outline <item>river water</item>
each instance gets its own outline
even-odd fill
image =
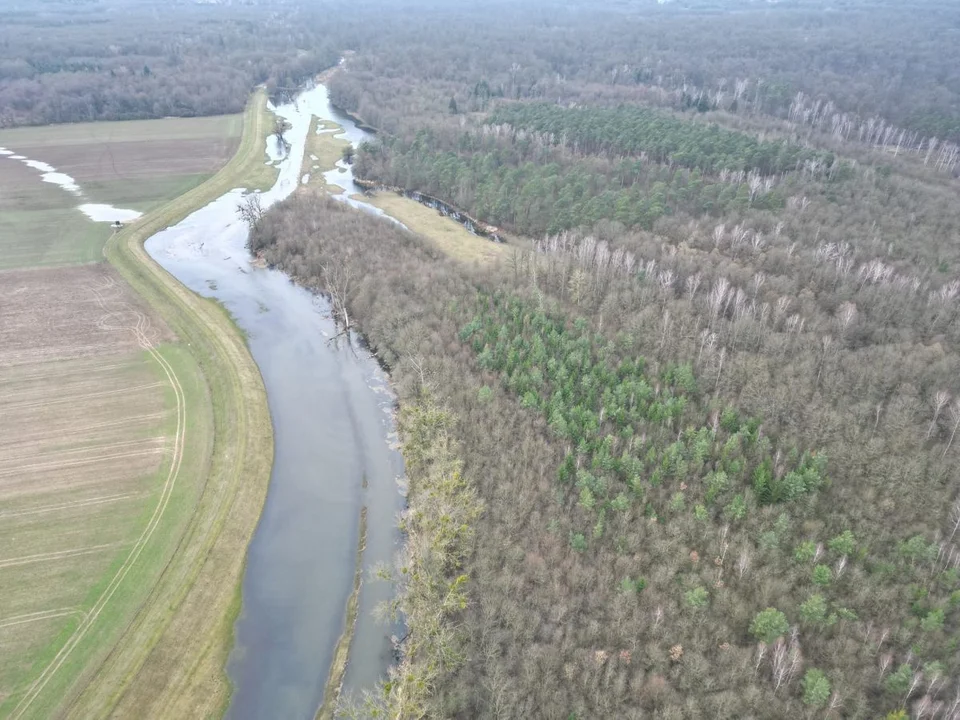
[[[296,285],[284,273],[255,266],[246,247],[247,228],[235,211],[244,193],[234,190],[146,241],[148,253],[186,286],[223,304],[247,336],[250,350],[263,376],[275,433],[275,456],[267,500],[249,550],[242,588],[242,609],[235,628],[235,645],[226,668],[235,688],[227,716],[236,720],[271,718],[312,720],[320,704],[336,644],[344,628],[346,604],[353,587],[361,508],[367,507],[367,531],[360,608],[344,686],[345,693],[372,687],[391,662],[391,629],[372,619],[373,606],[393,593],[389,583],[367,580],[373,566],[390,562],[401,542],[395,519],[404,502],[401,494],[402,460],[396,446],[392,396],[385,375],[355,337],[338,337],[327,302]],[[281,170],[276,185],[260,195],[264,208],[289,196],[299,184],[304,146],[312,115],[342,124],[347,138],[357,145],[369,136],[330,106],[325,87],[318,86],[275,110],[290,123],[287,153],[278,152],[275,138],[267,139],[271,160]],[[327,179],[353,192],[352,175],[334,170]]]

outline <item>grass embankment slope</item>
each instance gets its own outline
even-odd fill
[[[233,620],[239,605],[239,589],[246,548],[256,526],[266,494],[273,454],[272,428],[261,376],[240,332],[223,308],[185,288],[149,257],[143,246],[146,239],[236,186],[263,187],[273,182],[275,170],[264,165],[264,139],[271,128],[264,94],[256,94],[245,112],[242,138],[236,154],[214,177],[109,239],[104,255],[138,294],[154,307],[192,355],[207,391],[185,397],[186,433],[205,431],[197,422],[211,421],[215,432],[207,447],[206,481],[184,535],[143,607],[86,689],[66,711],[68,717],[208,717],[222,712],[230,693],[224,667],[232,639]],[[209,416],[205,418],[202,406],[207,405]]]

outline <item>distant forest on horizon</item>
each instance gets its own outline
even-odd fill
[[[180,1],[159,6],[151,0],[13,2],[0,9],[0,126],[237,112],[255,84],[286,87],[300,83],[333,63],[345,49],[374,55],[379,47],[403,37],[406,61],[390,69],[413,80],[422,76],[471,85],[484,82],[497,90],[562,100],[553,83],[630,101],[615,88],[659,88],[705,99],[704,106],[730,108],[738,80],[747,82],[736,103],[778,117],[787,117],[800,92],[811,102],[831,102],[838,112],[878,118],[921,135],[960,140],[960,7],[947,0],[845,0],[788,0],[772,3],[749,0],[676,0],[661,5],[653,0],[563,3],[550,0],[510,3],[495,0],[466,4],[423,0],[398,6],[367,0],[342,5],[296,0],[223,4]],[[463,46],[444,57],[435,42],[447,37]],[[442,30],[452,22],[469,30],[463,38]]]

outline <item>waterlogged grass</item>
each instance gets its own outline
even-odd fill
[[[342,132],[342,126],[330,121],[324,120],[314,117],[311,122],[306,141],[306,148],[302,165],[301,175],[310,175],[306,187],[329,191],[338,195],[342,190],[335,186],[328,185],[325,180],[323,174],[335,168],[338,161],[342,159],[344,150],[350,143],[346,139],[335,137]]]
[[[80,203],[100,203],[147,213],[204,182],[232,156],[239,140],[242,116],[215,117],[73,124],[0,130],[0,146],[32,159],[45,162],[76,179],[83,193],[82,199],[50,183],[43,182],[39,172],[7,157],[0,157],[0,269],[85,263],[101,260],[103,247],[111,232],[107,223],[93,223],[76,208]],[[262,166],[248,176],[254,187],[268,187],[277,171]],[[265,106],[259,112],[269,114]]]

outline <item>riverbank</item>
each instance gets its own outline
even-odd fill
[[[359,130],[375,135],[379,134],[380,130],[376,127],[369,124],[358,115],[335,104],[331,105],[335,110],[351,120]]]
[[[262,380],[241,333],[221,305],[194,294],[161,268],[144,250],[145,240],[237,186],[263,187],[277,176],[264,162],[264,146],[271,127],[265,92],[254,94],[244,114],[242,139],[234,156],[214,177],[110,238],[104,255],[123,277],[164,319],[194,360],[194,376],[180,379],[181,386],[193,388],[184,398],[186,431],[199,438],[193,448],[201,457],[190,470],[207,473],[197,506],[171,510],[191,513],[189,523],[150,598],[87,688],[69,710],[68,716],[204,717],[222,714],[231,693],[224,669],[232,640],[233,620],[239,608],[239,586],[247,547],[263,508],[273,459],[273,433]]]
[[[498,243],[502,241],[500,228],[481,221],[462,210],[439,198],[414,190],[410,190],[400,187],[382,185],[376,181],[354,177],[354,183],[365,191],[371,193],[390,192],[415,201],[427,207],[434,209],[446,217],[450,217],[470,232]]]
[[[384,602],[389,616],[402,619],[401,664],[390,669],[386,686],[381,680],[376,692],[362,694],[377,682],[346,684],[344,693],[348,706],[364,705],[386,717],[440,717],[443,712],[433,690],[460,665],[462,614],[474,589],[467,560],[471,551],[473,527],[483,508],[472,481],[462,473],[462,450],[455,438],[457,419],[454,410],[432,398],[430,388],[451,388],[476,402],[481,390],[462,362],[436,363],[437,334],[426,328],[446,325],[445,331],[455,333],[464,321],[462,300],[477,293],[462,267],[436,250],[427,239],[329,198],[303,192],[271,210],[251,239],[266,261],[299,278],[315,293],[332,290],[327,283],[337,281],[322,269],[336,267],[345,275],[356,279],[347,298],[350,317],[359,324],[378,358],[389,368],[399,410],[395,443],[401,447],[405,463],[405,492],[408,502],[400,516],[405,541],[381,568],[394,582]],[[494,408],[484,403],[475,409],[487,413]],[[382,583],[364,583],[362,593]],[[308,219],[313,233],[301,232]],[[443,341],[440,347],[457,347],[455,342]],[[336,244],[319,240],[336,235]],[[369,519],[370,531],[380,525]]]
[[[353,589],[347,602],[345,625],[335,650],[334,657],[325,687],[323,703],[316,715],[316,720],[333,720],[342,689],[348,662],[350,649],[358,616],[360,591],[363,577],[363,554],[365,549],[367,530],[367,508],[361,508],[359,537],[356,554]]]

